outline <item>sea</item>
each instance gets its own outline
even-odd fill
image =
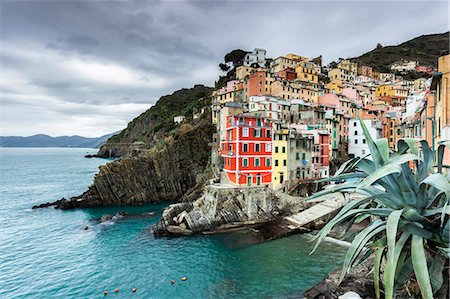
[[[168,298],[303,298],[303,292],[326,277],[329,271],[339,268],[342,263],[346,249],[333,243],[324,242],[316,253],[309,255],[313,244],[308,235],[296,235],[273,241],[244,247],[236,241],[236,235],[175,237],[155,239],[151,232],[151,225],[157,222],[168,203],[139,206],[122,206],[64,211],[51,208],[31,209],[34,205],[82,194],[91,183],[100,166],[111,161],[106,159],[86,159],[83,155],[96,153],[96,149],[66,148],[0,148],[0,298]],[[98,219],[105,214],[114,214],[121,210],[130,213],[128,217],[100,223]],[[155,216],[149,217],[148,212],[156,212]]]

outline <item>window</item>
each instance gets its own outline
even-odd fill
[[[362,149],[362,155],[365,155],[365,151],[366,150]]]
[[[249,129],[247,128],[243,128],[243,137],[249,137]]]
[[[358,144],[358,140],[356,138],[355,140],[355,144]]]
[[[366,144],[366,139],[364,137],[362,140],[363,145],[364,144]]]
[[[306,157],[305,153],[302,153],[302,160],[305,160],[306,158]]]
[[[248,158],[243,158],[243,167],[248,167]]]
[[[270,129],[267,129],[266,132],[266,138],[270,138],[271,136],[271,134]]]
[[[255,129],[254,132],[254,137],[261,137],[261,130],[259,129]]]
[[[256,143],[255,146],[255,152],[260,152],[260,144]]]
[[[271,144],[270,143],[266,143],[266,152],[270,152],[271,150]]]
[[[358,131],[355,131],[354,135],[357,136],[358,135]]]
[[[298,151],[296,154],[296,160],[299,160],[300,158]]]
[[[286,166],[287,164],[287,160],[285,158],[283,161],[283,166]]]
[[[285,153],[286,151],[286,147],[284,145],[282,148],[282,153]]]
[[[249,144],[245,143],[243,145],[243,152],[248,152],[248,145]]]
[[[255,158],[254,161],[254,165],[255,167],[259,167],[260,165],[260,158]]]
[[[275,160],[275,165],[277,168],[278,164],[278,160]]]
[[[269,167],[271,166],[270,158],[266,158],[266,166]]]
[[[357,123],[355,122],[353,124],[355,128],[357,125]]]
[[[278,146],[275,146],[275,153],[278,153],[279,149],[278,151]]]

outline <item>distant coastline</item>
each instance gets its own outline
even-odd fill
[[[39,134],[25,137],[21,136],[0,136],[0,147],[16,147],[35,148],[39,147],[72,148],[99,148],[102,144],[106,143],[109,138],[117,133],[117,132],[109,134],[99,137],[85,137],[74,135],[76,136],[62,136],[54,137],[47,135],[43,134]]]

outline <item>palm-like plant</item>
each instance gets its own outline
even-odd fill
[[[384,286],[385,298],[394,298],[396,288],[401,288],[414,275],[424,299],[432,298],[444,284],[443,271],[447,260],[450,256],[450,204],[450,183],[443,171],[443,158],[445,146],[450,146],[450,142],[441,143],[438,148],[437,163],[426,141],[420,141],[421,150],[414,139],[403,139],[398,142],[398,152],[389,153],[387,139],[372,140],[365,123],[360,121],[371,153],[371,160],[366,157],[351,159],[342,165],[333,177],[321,181],[333,181],[341,179],[356,179],[331,187],[313,195],[310,199],[334,192],[357,192],[364,196],[348,203],[342,209],[315,237],[317,241],[313,253],[328,233],[338,224],[346,222],[348,227],[367,218],[371,220],[370,224],[356,235],[346,255],[340,279],[341,282],[351,267],[373,255],[374,259],[374,282],[377,298],[380,298],[380,271],[384,269]]]

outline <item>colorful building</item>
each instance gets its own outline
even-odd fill
[[[438,64],[438,72],[433,75],[432,81],[430,89],[433,95],[435,109],[434,110],[434,115],[432,118],[434,121],[434,130],[433,137],[434,148],[437,149],[437,144],[441,141],[446,141],[450,140],[450,68],[450,54],[439,57]],[[450,164],[450,150],[447,148],[444,161],[446,164]]]
[[[272,145],[273,141],[272,126],[271,122],[260,116],[256,113],[246,113],[227,117],[226,130],[225,139],[220,140],[221,155],[223,159],[223,170],[226,174],[228,183],[237,186],[253,186],[270,185],[272,182]]]

